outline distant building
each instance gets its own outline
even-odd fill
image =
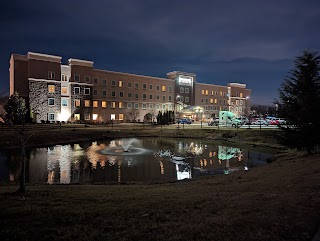
[[[226,86],[197,83],[195,74],[176,71],[168,73],[166,78],[160,78],[105,70],[93,69],[94,62],[70,58],[67,64],[61,64],[62,57],[38,53],[28,52],[27,55],[12,54],[10,61],[10,95],[16,91],[27,100],[31,107],[33,117],[35,121],[73,121],[104,122],[113,120],[122,122],[135,120],[142,121],[147,113],[157,115],[159,111],[172,110],[183,113],[183,109],[188,106],[197,106],[194,112],[188,115],[193,119],[209,118],[213,116],[218,116],[219,110],[230,110],[238,116],[243,115],[250,109],[250,101],[251,90],[246,88],[246,84],[230,83]]]

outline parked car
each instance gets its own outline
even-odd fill
[[[219,124],[219,118],[213,118],[208,122],[208,126],[218,126]]]
[[[275,120],[270,120],[269,123],[271,125],[279,125],[280,123],[278,120],[274,119]]]
[[[192,122],[192,120],[188,118],[183,118],[179,120],[178,119],[178,123],[183,124],[191,124]]]
[[[251,122],[251,125],[264,125],[268,126],[269,125],[268,121],[261,119],[259,120],[258,120]]]
[[[249,122],[248,118],[244,117],[237,117],[239,118],[235,118],[238,119],[240,122],[241,120],[241,125],[245,125],[249,123]]]

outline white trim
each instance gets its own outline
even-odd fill
[[[28,78],[29,82],[30,80],[33,81],[39,81],[40,82],[41,81],[46,82],[61,83],[61,81],[55,80],[41,79],[32,78]]]
[[[171,74],[184,75],[191,76],[195,77],[197,75],[193,73],[192,73],[177,71],[171,71],[173,72],[168,72],[167,75]]]
[[[94,84],[85,83],[77,82],[69,82],[69,84],[76,84],[81,85],[94,86]]]
[[[57,59],[61,61],[62,57],[58,56],[51,55],[39,53],[32,52],[28,52],[27,54],[29,59],[33,59],[34,58],[30,58],[29,54],[33,55],[38,56],[44,57]]]

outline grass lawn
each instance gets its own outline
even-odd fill
[[[261,146],[273,146],[280,149],[274,161],[266,166],[251,169],[247,172],[241,171],[228,175],[208,176],[186,181],[121,185],[39,185],[27,186],[27,193],[23,194],[16,193],[18,186],[1,183],[0,190],[0,240],[200,240],[291,240],[312,240],[320,223],[320,154],[311,155],[290,151],[285,151],[275,140],[276,131],[266,131],[250,130],[244,131],[228,130],[224,131],[209,129],[204,130],[190,129],[157,128],[145,130],[131,127],[121,129],[117,128],[101,129],[94,127],[66,130],[62,133],[57,130],[42,131],[34,130],[38,138],[30,137],[30,147],[48,143],[66,143],[72,140],[76,141],[88,138],[110,138],[134,136],[166,136],[184,138],[224,139],[230,141],[250,143]],[[1,148],[15,147],[16,141],[6,131],[0,143]]]

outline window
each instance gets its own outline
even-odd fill
[[[226,96],[226,92],[223,92],[223,96]]]
[[[64,95],[68,94],[68,87],[61,87],[61,94],[65,94]]]
[[[135,99],[138,99],[139,98],[139,94],[137,93],[135,93]]]
[[[243,93],[240,92],[240,97],[243,98]]]
[[[116,102],[112,101],[114,102],[111,102],[111,108],[114,109],[116,105]]]
[[[185,97],[185,102],[189,102],[189,97]]]
[[[236,105],[240,104],[239,103],[239,100],[236,100]]]
[[[139,109],[139,103],[135,103],[134,105],[135,109]]]
[[[86,83],[90,83],[90,76],[85,76],[85,81]]]
[[[119,102],[119,108],[124,108],[124,106],[123,102]]]
[[[97,108],[98,106],[98,101],[93,101],[93,107]]]
[[[62,74],[61,77],[61,81],[68,81],[68,75]]]
[[[164,84],[162,87],[162,91],[165,92],[166,90],[166,86]]]
[[[142,109],[144,109],[145,110],[147,105],[144,103],[142,105]]]
[[[219,101],[220,105],[222,102],[221,98]]]
[[[130,82],[128,82],[128,88],[131,88],[132,87],[132,83]]]
[[[123,85],[123,81],[121,80],[119,80],[119,87],[122,87]]]
[[[160,86],[158,84],[156,87],[156,90],[160,91],[158,90],[160,90]]]
[[[106,90],[103,90],[102,93],[103,96],[106,96]]]
[[[160,105],[158,104],[156,104],[156,109],[159,110],[160,109]]]
[[[48,105],[50,106],[54,106],[55,102],[54,103],[54,98],[49,98],[48,101]]]
[[[189,88],[185,88],[185,93],[189,93]]]
[[[166,101],[166,96],[164,94],[162,97],[163,102],[164,101]]]
[[[180,93],[184,93],[184,88],[182,87],[180,87]]]
[[[128,92],[128,98],[132,98],[132,93],[130,92]]]
[[[111,92],[111,97],[114,97],[112,98],[116,97],[116,92],[114,91]]]
[[[90,100],[85,100],[85,107],[90,107]]]
[[[102,81],[102,85],[106,85],[107,82],[106,79],[103,79]]]
[[[75,104],[75,107],[80,107],[80,99],[75,99],[75,103],[74,101]]]
[[[80,94],[80,87],[74,87],[74,94]]]
[[[202,104],[204,101],[203,97],[201,100]]]
[[[76,82],[80,82],[80,75],[76,75],[75,73],[74,78],[75,83]]]
[[[98,79],[96,78],[94,78],[94,84],[97,84],[98,83]]]
[[[172,93],[172,86],[169,86],[168,88],[170,93],[171,91]]]
[[[111,81],[111,86],[115,86],[116,85],[116,81],[114,80]]]
[[[214,103],[217,104],[217,99],[214,99]]]
[[[127,109],[132,109],[132,103],[127,103]]]
[[[149,86],[150,91],[151,90],[153,89],[153,85],[151,83]]]
[[[218,92],[216,90],[215,93],[216,97],[218,94]]]
[[[98,114],[92,114],[92,120],[97,120],[98,116]]]
[[[170,110],[172,110],[172,105],[169,105],[168,108]]]
[[[139,87],[139,83],[136,82],[135,84],[135,88],[138,89]]]
[[[211,97],[210,102],[212,104],[214,102],[212,98]]]
[[[165,110],[166,109],[166,105],[164,103],[162,106],[162,110]]]
[[[158,95],[156,95],[156,99],[159,100],[160,100],[160,96]]]
[[[85,120],[90,120],[90,114],[88,113],[87,112],[84,116]]]
[[[124,114],[119,114],[119,120],[123,120],[124,118]]]
[[[51,93],[55,93],[55,86],[53,85],[48,85],[48,92]]]
[[[86,95],[90,95],[90,88],[84,88],[84,94]]]
[[[168,101],[171,102],[172,100],[172,96],[168,96]]]
[[[208,103],[208,99],[206,97],[205,102]]]
[[[222,91],[220,91],[220,96],[222,96]]]
[[[205,90],[205,95],[208,95],[209,91],[207,90]]]
[[[153,104],[149,104],[149,109],[153,109]]]
[[[49,113],[48,116],[48,120],[50,121],[54,121],[55,119],[55,114],[53,113]]]
[[[151,93],[149,96],[150,101],[151,100],[153,99],[153,95]]]
[[[48,74],[48,79],[55,79],[55,72],[49,71]]]
[[[106,106],[106,101],[102,101],[101,104],[102,107],[105,108],[106,108],[107,104]]]
[[[144,82],[143,85],[143,90],[146,90],[147,86]]]
[[[93,91],[93,95],[97,95],[97,91],[98,93],[97,89],[94,89]]]
[[[205,92],[205,91],[203,89],[201,92],[203,96]]]
[[[144,100],[146,99],[146,95],[145,92],[142,96]]]
[[[211,91],[211,96],[215,95],[214,94],[214,91]]]
[[[68,106],[68,99],[62,99],[61,101],[61,105],[65,107]]]

